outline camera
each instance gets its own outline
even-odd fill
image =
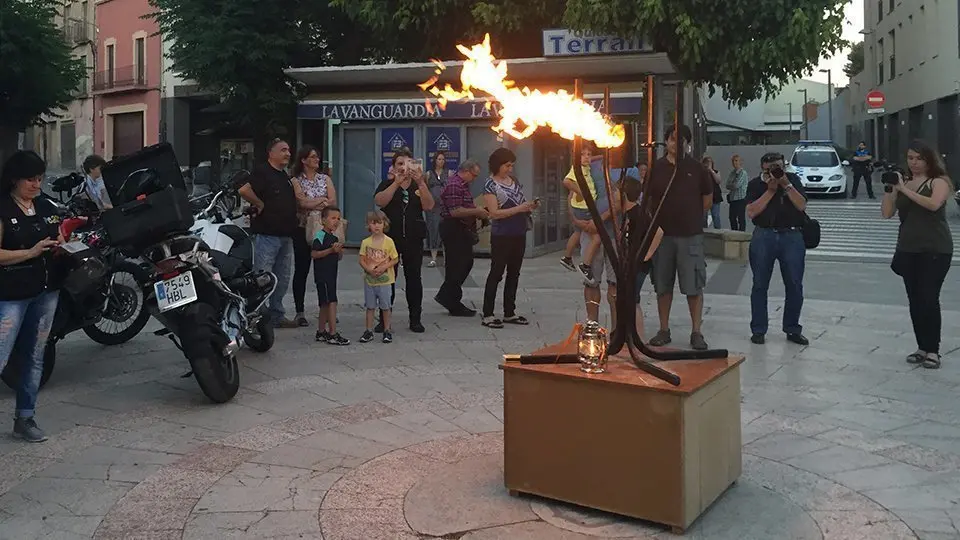
[[[778,180],[784,177],[785,173],[784,169],[778,164],[774,164],[768,171],[772,177]]]
[[[876,163],[875,169],[883,171],[881,175],[881,183],[886,186],[892,186],[897,184],[900,182],[898,175],[903,176],[905,175],[905,170],[896,164],[882,161]]]

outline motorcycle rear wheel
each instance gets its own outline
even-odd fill
[[[270,350],[275,342],[275,336],[274,327],[270,322],[268,317],[261,317],[258,322],[255,328],[255,333],[251,333],[245,332],[243,336],[245,344],[253,351],[262,353]]]
[[[119,332],[113,333],[102,330],[95,325],[91,325],[83,328],[84,333],[92,340],[103,345],[118,345],[126,342],[138,335],[149,321],[150,313],[146,308],[142,293],[139,300],[136,299],[137,291],[131,290],[128,284],[115,285],[119,292],[114,293],[115,298],[111,299],[108,309],[119,309],[121,308],[112,306],[112,302],[130,300],[129,296],[134,296],[133,301],[139,301],[139,308],[129,327]],[[145,283],[148,278],[147,273],[135,263],[125,261],[119,263],[113,268],[112,273],[124,273],[131,274],[138,285]]]
[[[21,369],[19,360],[11,357],[0,375],[0,379],[10,388],[14,390],[18,388],[21,378]],[[45,349],[43,361],[43,368],[39,387],[41,388],[46,384],[52,375],[56,362],[56,343],[49,341]]]
[[[224,355],[223,350],[227,343],[227,339],[220,328],[216,312],[212,306],[200,302],[189,305],[185,309],[180,338],[184,353],[190,364],[195,378],[202,392],[214,403],[225,403],[235,396],[239,388],[239,366],[235,355]]]

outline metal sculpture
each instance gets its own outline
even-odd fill
[[[617,354],[626,344],[632,361],[636,367],[674,386],[678,386],[682,383],[679,376],[643,358],[665,361],[726,358],[729,352],[724,349],[705,350],[701,351],[689,350],[660,351],[652,349],[641,339],[636,330],[636,276],[653,241],[658,225],[663,202],[669,193],[676,177],[676,169],[654,211],[650,213],[652,202],[650,197],[644,196],[641,202],[641,213],[651,216],[648,228],[642,232],[640,242],[628,241],[626,234],[622,234],[616,208],[622,208],[624,197],[623,189],[625,169],[621,170],[618,189],[616,195],[618,204],[614,204],[614,192],[609,172],[610,150],[604,148],[602,161],[604,178],[615,238],[611,238],[604,224],[581,168],[577,166],[573,167],[575,177],[600,238],[606,256],[610,262],[616,276],[617,290],[614,307],[615,317],[615,326],[610,333],[609,355]],[[648,119],[648,136],[651,142],[645,144],[648,154],[648,165],[653,167],[654,149],[652,126],[653,78],[648,76],[646,88]],[[683,156],[683,146],[679,140],[682,97],[682,85],[678,85],[676,90],[675,131],[678,137],[676,158],[678,162]],[[573,150],[574,160],[578,159],[583,143],[580,136],[575,136]],[[608,115],[610,110],[610,91],[608,86],[603,93]],[[581,81],[576,79],[574,91],[577,98],[582,97]]]

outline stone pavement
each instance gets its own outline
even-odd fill
[[[534,324],[489,331],[475,320],[447,318],[432,301],[425,302],[428,334],[409,334],[401,300],[395,342],[335,347],[313,343],[313,329],[281,330],[274,350],[262,355],[243,350],[242,390],[230,404],[209,405],[192,378],[183,379],[188,364],[169,343],[146,332],[125,345],[103,348],[77,333],[61,344],[57,372],[41,396],[39,419],[52,438],[35,446],[0,437],[0,539],[200,539],[246,538],[403,539],[426,538],[503,539],[675,538],[662,527],[530,497],[509,498],[502,485],[502,379],[497,367],[503,353],[528,351],[564,338],[583,309],[575,277],[556,268],[555,256],[526,261],[519,306]],[[748,342],[749,301],[744,295],[708,295],[704,331],[711,345],[747,354],[742,370],[744,475],[685,535],[708,539],[960,539],[960,313],[945,312],[944,368],[933,372],[906,365],[902,358],[915,348],[905,307],[810,299],[803,310],[810,347],[790,345],[772,331],[763,347]],[[348,276],[341,297],[341,329],[354,340],[362,330],[361,292]],[[689,333],[684,306],[674,309],[674,337],[681,343]],[[480,260],[473,277],[482,282],[489,262]],[[436,292],[436,277],[427,277],[427,299]],[[12,410],[12,394],[3,388],[4,410]],[[782,301],[771,299],[771,313],[778,318]],[[466,296],[477,300],[481,292],[473,287]],[[653,313],[649,297],[644,310]]]

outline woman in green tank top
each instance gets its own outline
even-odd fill
[[[939,154],[929,145],[920,140],[911,142],[907,154],[909,173],[906,178],[900,176],[898,184],[884,187],[886,192],[882,202],[882,216],[887,219],[899,214],[900,224],[896,251],[891,267],[903,280],[908,298],[911,318],[918,347],[917,351],[907,357],[907,363],[920,364],[925,368],[936,369],[942,364],[939,349],[941,333],[940,290],[951,265],[953,242],[946,216],[946,202],[953,188]]]

